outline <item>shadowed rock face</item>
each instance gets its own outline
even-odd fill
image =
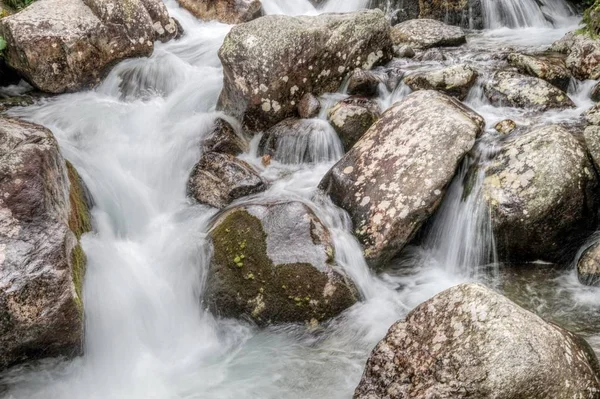
[[[169,40],[177,34],[177,24],[169,15],[163,3],[158,0],[45,0],[36,2],[21,12],[2,19],[0,23],[0,32],[7,42],[6,59],[8,64],[22,75],[33,85],[43,91],[51,93],[71,92],[97,84],[112,65],[128,57],[148,56],[152,53],[155,40]]]
[[[394,399],[423,398],[454,399],[468,398],[497,399],[597,398],[600,393],[598,362],[591,348],[582,338],[544,320],[484,286],[476,284],[465,284],[447,290],[419,306],[408,315],[406,320],[393,325],[386,336],[373,351],[367,363],[363,378],[355,392],[354,399]]]
[[[244,126],[252,131],[264,130],[287,118],[297,114],[298,104],[306,92],[316,95],[337,90],[344,77],[358,67],[367,69],[391,59],[393,51],[389,35],[389,24],[380,10],[342,14],[329,14],[313,17],[266,16],[248,23],[235,26],[227,36],[219,52],[224,70],[224,87],[219,100],[219,108],[242,121]]]
[[[206,284],[205,303],[214,314],[225,317],[244,318],[261,325],[296,322],[320,322],[335,316],[356,302],[357,294],[353,284],[337,271],[330,233],[312,211],[305,205],[299,202],[275,202],[246,205],[233,208],[220,215],[214,223],[210,233],[215,252],[210,267]]]
[[[456,100],[439,92],[425,90],[416,92],[390,107],[354,146],[328,173],[319,186],[329,194],[333,202],[348,212],[354,224],[354,232],[363,245],[365,257],[370,265],[375,267],[383,265],[402,249],[437,208],[449,183],[462,159],[473,146],[477,136],[481,133],[484,123],[480,116]]]
[[[56,142],[50,131],[40,126],[0,117],[0,369],[23,361],[58,355],[73,356],[81,353],[83,334],[83,310],[81,290],[85,268],[85,256],[78,243],[78,237],[91,228],[87,206],[78,176],[71,166],[67,169]]]
[[[247,22],[259,17],[262,15],[262,3],[258,0],[177,0],[182,6],[200,19],[205,20],[215,20],[229,24],[237,24]]]
[[[545,111],[549,109],[562,109],[576,106],[566,93],[546,81],[536,77],[528,76],[513,72],[502,71],[496,73],[490,81],[484,86],[485,94],[493,104],[500,106],[509,106],[530,109],[540,111]]]
[[[566,260],[596,226],[596,209],[598,205],[598,179],[583,144],[569,131],[557,124],[532,129],[506,141],[493,161],[486,167],[483,194],[489,206],[498,250],[502,259],[525,261],[543,260],[557,262]]]

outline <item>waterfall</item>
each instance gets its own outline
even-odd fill
[[[484,27],[488,29],[495,29],[505,27],[513,28],[534,27],[550,27],[557,26],[568,17],[574,15],[574,11],[565,0],[481,0],[482,11],[484,16]]]

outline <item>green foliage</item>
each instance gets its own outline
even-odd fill
[[[0,37],[0,52],[6,49],[7,45],[7,43],[5,39],[1,36]]]
[[[28,6],[37,0],[4,0],[4,3],[8,6],[12,8],[20,10]]]

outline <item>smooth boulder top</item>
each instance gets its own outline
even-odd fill
[[[223,23],[230,24],[237,24],[247,22],[259,17],[262,15],[262,3],[258,0],[178,0],[179,4],[200,19],[205,20],[216,20]]]
[[[431,19],[413,19],[401,23],[392,27],[391,32],[392,41],[395,45],[406,44],[417,49],[426,49],[434,47],[451,46],[457,46],[466,43],[466,36],[464,31],[459,27],[447,25],[439,21]]]
[[[254,132],[264,130],[289,117],[297,116],[299,102],[307,92],[317,96],[323,93],[336,91],[344,78],[356,68],[368,69],[391,59],[393,50],[389,35],[390,27],[382,12],[378,10],[370,10],[351,13],[295,17],[276,15],[266,16],[247,23],[235,26],[226,37],[219,53],[224,70],[224,85],[219,101],[219,108],[240,120],[247,129]]]
[[[600,393],[598,361],[593,351],[583,339],[559,327],[520,307],[508,299],[484,286],[477,284],[464,284],[449,289],[428,300],[409,313],[405,320],[392,325],[386,336],[373,351],[367,363],[362,379],[355,392],[354,399],[434,398],[439,399],[477,398],[482,399],[513,399],[517,398],[538,399],[596,399]]]
[[[403,81],[413,90],[440,90],[463,101],[467,96],[469,91],[475,82],[478,76],[477,72],[473,67],[464,64],[460,64],[437,70],[415,73],[406,77]]]
[[[177,24],[169,15],[163,3],[159,0],[44,0],[35,2],[24,10],[0,20],[0,33],[7,42],[5,57],[8,64],[28,80],[32,85],[45,92],[54,93],[71,92],[97,84],[110,66],[123,59],[130,57],[148,56],[152,53],[155,40],[169,40],[177,34]]]
[[[484,125],[483,118],[455,99],[436,91],[422,90],[411,94],[388,109],[339,162],[328,172],[319,186],[328,193],[334,203],[347,211],[353,222],[355,234],[364,246],[364,254],[369,264],[374,267],[382,266],[402,249],[412,238],[426,220],[437,209],[446,189],[463,157],[471,150]]]

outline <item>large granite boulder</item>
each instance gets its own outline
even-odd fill
[[[381,117],[338,163],[334,166],[322,180],[320,187],[328,193],[334,203],[348,212],[354,225],[354,232],[364,247],[364,254],[370,266],[382,266],[402,249],[437,208],[444,195],[446,188],[463,158],[473,147],[476,137],[483,131],[484,119],[453,98],[438,92],[425,90],[413,93],[384,112]]]
[[[237,24],[247,22],[262,16],[262,5],[260,0],[178,0],[179,4],[198,18],[206,21],[211,20],[216,20],[228,24]]]
[[[219,108],[242,121],[243,125],[251,131],[264,130],[289,117],[297,115],[298,103],[307,92],[316,95],[337,90],[345,76],[358,68],[368,69],[391,59],[393,50],[389,34],[389,24],[380,10],[340,14],[327,14],[311,17],[293,17],[277,15],[266,16],[234,27],[226,37],[219,53],[224,69],[224,87],[219,100]]]
[[[564,37],[552,45],[551,50],[557,52],[562,53],[567,55],[565,62],[573,76],[581,80],[589,79],[596,80],[600,78],[600,41],[594,39],[586,34],[579,34],[575,32],[570,32]]]
[[[584,146],[572,133],[559,125],[547,125],[513,136],[503,144],[495,158],[486,167],[482,193],[489,207],[499,254],[502,260],[528,261],[543,260],[551,262],[570,261],[574,252],[596,226],[596,210],[598,206],[598,178]]]
[[[501,71],[494,74],[491,80],[488,81],[484,87],[485,94],[492,103],[498,106],[509,106],[530,109],[538,111],[544,111],[550,109],[562,109],[571,107],[575,107],[575,105],[565,92],[544,80],[536,77],[523,75],[515,72]]]
[[[70,92],[93,86],[100,81],[112,65],[125,58],[148,56],[153,53],[154,40],[169,40],[177,34],[178,25],[170,16],[161,0],[43,0],[34,3],[22,11],[0,20],[0,33],[7,43],[7,47],[4,53],[8,65],[16,70],[35,87],[45,92],[56,93]]]
[[[214,222],[209,235],[213,243],[214,253],[208,273],[204,300],[209,309],[217,316],[247,319],[259,325],[286,323],[312,323],[324,321],[339,314],[357,301],[357,292],[353,285],[340,271],[335,263],[333,246],[329,231],[305,204],[298,202],[273,202],[250,204],[232,208],[219,215]]]
[[[422,72],[418,72],[408,76],[404,79],[404,83],[408,85],[413,91],[420,90],[438,90],[455,97],[463,101],[467,96],[469,91],[477,79],[477,73],[475,69],[467,65],[460,64],[438,70]]]
[[[466,36],[464,31],[459,27],[447,25],[439,21],[431,19],[416,19],[406,21],[392,27],[391,32],[391,37],[394,45],[406,44],[416,49],[426,49],[434,47],[451,46],[457,46],[466,43]]]
[[[550,83],[564,91],[568,89],[571,79],[571,75],[566,66],[565,62],[562,58],[554,57],[531,56],[519,53],[511,53],[508,57],[509,64],[517,68],[521,73],[533,76],[544,80]]]
[[[501,295],[479,284],[464,284],[449,289],[428,300],[409,313],[405,320],[393,325],[384,339],[374,349],[368,361],[361,381],[355,392],[354,399],[428,398],[445,399],[506,399],[525,398],[529,399],[570,398],[595,399],[599,396],[600,386],[598,359],[584,339],[527,311]]]
[[[2,194],[0,201],[0,369],[25,361],[55,356],[75,356],[82,352],[84,321],[83,314],[82,289],[86,259],[78,240],[81,235],[91,229],[90,217],[83,187],[74,168],[66,163],[51,132],[43,127],[2,117],[0,121],[0,190]]]

